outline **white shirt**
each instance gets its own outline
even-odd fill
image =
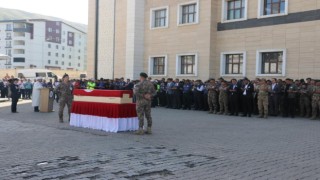
[[[245,85],[245,90],[243,94],[244,95],[248,94],[246,93],[248,85],[249,84]]]

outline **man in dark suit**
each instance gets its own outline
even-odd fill
[[[277,83],[277,79],[275,78],[273,78],[272,81],[271,88],[269,92],[269,112],[271,116],[278,116],[279,112],[279,103],[280,95],[279,97],[281,90],[281,86]]]
[[[247,117],[245,116],[251,117],[251,116],[253,109],[253,97],[254,87],[252,83],[251,84],[248,78],[244,78],[243,83],[241,90],[242,93],[241,98],[242,96],[243,112],[243,117]]]
[[[233,115],[238,116],[239,108],[239,95],[240,89],[237,84],[237,80],[236,79],[232,79],[232,83],[229,87],[229,93],[230,107],[229,105],[230,109],[231,114],[230,112],[231,117]]]
[[[11,112],[14,113],[18,113],[17,110],[17,103],[19,99],[20,95],[18,81],[20,80],[16,79],[12,79],[10,83],[11,97],[12,101],[11,108]]]

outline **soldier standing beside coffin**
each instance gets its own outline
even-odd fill
[[[147,80],[148,75],[145,73],[140,73],[140,82],[136,85],[134,89],[134,93],[136,97],[136,105],[137,113],[139,121],[139,130],[135,133],[138,135],[143,135],[144,133],[143,126],[144,128],[144,117],[146,117],[147,121],[147,134],[151,134],[152,133],[151,129],[152,125],[151,108],[152,96],[156,93],[154,87],[154,86],[151,82]]]
[[[63,122],[63,113],[65,105],[67,105],[68,109],[69,119],[70,122],[70,112],[73,99],[73,86],[71,82],[69,81],[69,77],[66,73],[63,77],[62,83],[56,88],[56,90],[59,95],[60,102],[59,103],[59,120],[62,124]]]

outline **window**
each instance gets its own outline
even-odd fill
[[[263,50],[257,52],[257,75],[280,75],[285,76],[286,53],[286,50]]]
[[[52,32],[52,28],[48,28],[48,32]]]
[[[56,34],[59,34],[60,32],[60,30],[58,29],[56,29]]]
[[[223,52],[222,54],[221,52],[220,67],[220,75],[223,76],[245,76],[246,72],[245,73],[246,67],[246,53],[244,52]]]
[[[191,24],[198,23],[199,15],[199,1],[198,1],[190,3],[179,5],[179,18],[178,20],[179,24]]]
[[[79,48],[78,52],[81,53],[81,50]]]
[[[6,24],[6,31],[12,31],[12,25],[10,24]]]
[[[62,55],[63,59],[65,57],[63,53]]]
[[[7,48],[11,48],[12,46],[12,42],[10,41],[6,41],[6,46]]]
[[[226,22],[230,21],[230,22],[234,21],[245,20],[247,19],[247,1],[249,0],[222,0],[222,22]]]
[[[62,61],[61,64],[64,65],[64,61]]]
[[[56,26],[60,26],[60,22],[56,22]]]
[[[59,49],[59,47],[60,46],[56,45],[56,49]]]
[[[51,44],[48,44],[48,48],[51,48]]]
[[[65,39],[62,39],[62,42],[65,43]]]
[[[70,45],[72,45],[72,40],[69,40],[68,43]]]
[[[16,63],[24,63],[25,62],[25,58],[13,58],[13,62]]]
[[[51,56],[51,52],[48,52],[48,56]]]
[[[189,54],[185,55],[178,55],[177,58],[177,75],[192,76],[197,76],[197,55],[195,54]]]
[[[82,57],[78,56],[78,60],[82,59],[80,58]]]
[[[82,64],[78,63],[78,67],[82,66],[80,65]]]
[[[58,65],[58,61],[55,61],[55,64]]]
[[[167,62],[166,62],[167,60],[167,56],[158,56],[154,57],[150,57],[149,60],[149,73],[150,75],[159,76],[166,76],[166,68]]]
[[[6,55],[11,56],[12,54],[12,53],[11,49],[7,49],[6,51]]]
[[[6,39],[9,40],[12,38],[11,33],[6,33]]]
[[[161,7],[163,8],[151,9],[151,20],[150,25],[151,23],[151,28],[161,28],[168,27],[168,7]]]
[[[258,14],[260,18],[263,17],[269,17],[283,15],[287,15],[288,13],[288,0],[259,0],[259,14]]]
[[[69,57],[70,60],[72,58],[70,54]]]
[[[59,57],[59,55],[60,54],[56,53],[56,57]]]
[[[51,64],[51,60],[48,60],[48,64]]]
[[[62,50],[65,50],[65,48],[66,47],[62,46]]]
[[[69,37],[73,37],[73,34],[72,33],[68,33],[69,35]]]
[[[56,37],[56,42],[60,42],[60,37]]]
[[[71,62],[69,62],[69,66],[71,66]]]

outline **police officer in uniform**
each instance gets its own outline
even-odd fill
[[[139,130],[135,133],[138,135],[143,135],[144,133],[143,126],[144,128],[144,117],[146,117],[147,121],[147,134],[151,134],[152,132],[151,128],[152,128],[151,106],[152,98],[156,92],[154,88],[154,86],[151,82],[147,80],[148,75],[147,74],[142,72],[141,74],[140,72],[140,81],[134,88],[134,93],[136,97],[136,105],[137,113],[139,121]]]
[[[11,107],[11,112],[14,113],[18,113],[17,110],[17,103],[19,99],[20,95],[20,92],[18,82],[20,80],[16,79],[12,79],[10,83],[11,97],[12,102]]]
[[[70,115],[71,107],[73,99],[73,86],[71,82],[69,81],[69,77],[66,73],[63,77],[62,83],[57,87],[56,91],[58,92],[60,100],[59,105],[59,122],[62,123],[63,123],[63,113],[65,105],[67,105],[68,109],[69,120],[70,122]]]

